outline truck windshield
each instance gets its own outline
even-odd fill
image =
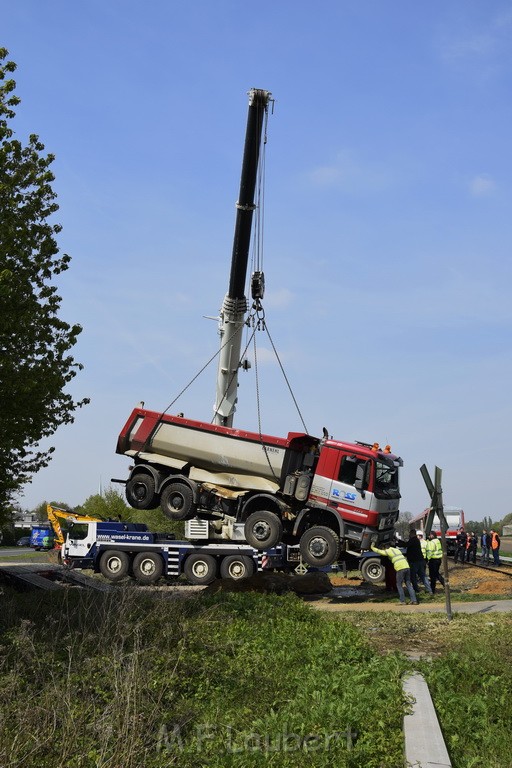
[[[398,469],[392,462],[386,462],[382,460],[377,460],[375,464],[375,496],[383,498],[399,498]]]

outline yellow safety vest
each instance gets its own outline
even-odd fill
[[[427,550],[428,542],[423,539],[420,539],[420,542],[422,553],[425,560],[427,557]]]
[[[442,558],[442,546],[441,541],[437,538],[428,541],[427,552],[427,559],[438,559]]]
[[[378,549],[372,545],[371,548],[373,551],[383,556],[389,557],[396,571],[399,571],[410,567],[408,561],[399,548],[394,547],[390,547],[385,550]]]

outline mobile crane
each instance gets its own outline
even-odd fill
[[[242,331],[249,321],[247,300],[244,294],[253,214],[255,207],[254,198],[264,122],[272,96],[268,91],[253,88],[249,93],[249,106],[229,284],[220,314],[219,331],[221,343],[213,421],[209,423],[138,408],[133,410],[119,436],[116,451],[133,461],[128,480],[112,480],[125,483],[127,503],[138,509],[150,509],[159,505],[169,518],[177,520],[197,519],[199,526],[206,525],[208,537],[244,541],[261,552],[280,543],[299,544],[302,559],[309,565],[324,566],[336,561],[342,550],[357,554],[369,549],[371,543],[384,543],[392,539],[399,506],[398,470],[403,462],[388,446],[382,448],[376,443],[344,442],[330,438],[325,429],[322,438],[292,431],[282,438],[232,428],[237,398],[238,370],[245,365],[240,356]],[[264,274],[256,269],[251,278],[252,308],[258,317],[264,293]]]

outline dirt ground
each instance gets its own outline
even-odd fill
[[[512,578],[503,574],[466,565],[462,566],[449,561],[449,582],[454,599],[459,595],[464,594],[484,597],[505,597],[512,598]],[[363,581],[357,572],[350,572],[346,578],[334,574],[330,579],[335,587],[359,588],[368,592],[368,597],[372,596],[384,598],[388,594],[382,585],[372,586]],[[512,567],[510,571],[512,576]]]

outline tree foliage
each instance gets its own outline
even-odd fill
[[[128,506],[125,501],[124,495],[114,488],[108,487],[103,494],[90,495],[81,506],[75,507],[76,513],[100,518],[104,520],[117,520],[125,522],[145,523],[150,531],[172,533],[179,539],[184,538],[184,523],[180,521],[170,521],[159,508],[151,510],[137,510]]]
[[[0,510],[5,509],[9,501],[35,473],[49,463],[54,448],[40,449],[40,441],[51,436],[61,424],[72,423],[74,411],[88,400],[76,401],[64,390],[82,366],[69,353],[82,329],[78,324],[70,325],[58,317],[61,300],[51,279],[68,269],[70,256],[60,255],[56,240],[61,227],[51,219],[58,209],[51,184],[55,179],[50,168],[55,156],[43,154],[44,148],[37,135],[31,135],[26,146],[16,139],[10,125],[20,100],[14,93],[16,85],[11,76],[17,66],[11,61],[6,61],[7,51],[0,47],[0,298],[2,309],[0,316]]]
[[[106,520],[110,519],[124,521],[129,520],[129,510],[121,494],[116,489],[108,488],[104,494],[96,494],[88,497],[82,505],[75,507],[75,511],[79,514],[95,517]]]
[[[397,523],[396,522],[395,528],[398,535],[402,540],[407,541],[409,536],[409,531],[411,527],[411,520],[413,516],[410,511],[400,511]]]

